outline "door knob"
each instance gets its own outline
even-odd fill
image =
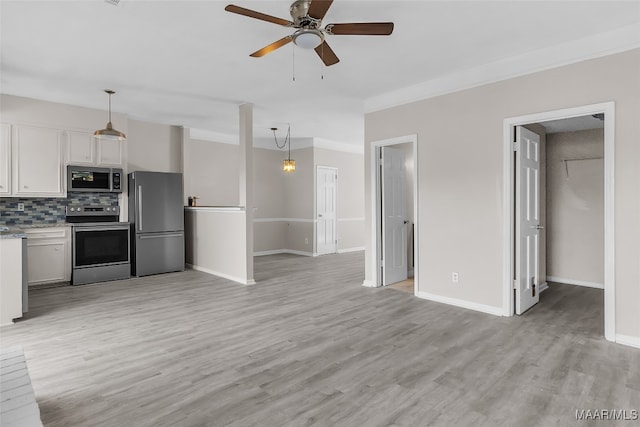
[[[544,229],[544,226],[538,225],[534,226],[530,226],[530,228],[539,230]]]
[[[322,217],[323,215],[322,214],[318,214],[318,217]]]

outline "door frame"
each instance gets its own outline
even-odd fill
[[[413,248],[414,258],[414,295],[417,295],[417,286],[419,282],[419,221],[418,194],[418,138],[417,134],[409,135],[376,141],[372,142],[370,148],[370,176],[371,226],[370,234],[372,239],[371,243],[370,274],[371,280],[363,283],[365,286],[374,287],[382,287],[382,276],[380,273],[380,258],[382,254],[381,240],[382,242],[381,231],[382,218],[381,211],[381,196],[380,175],[378,169],[377,155],[383,146],[390,146],[408,143],[411,143],[413,147],[413,196],[414,242]]]
[[[337,210],[338,198],[338,168],[336,167],[320,165],[316,165],[314,180],[315,182],[315,194],[314,207],[315,211],[314,226],[314,238],[315,246],[314,255],[322,255],[334,253],[338,253],[338,220]],[[335,171],[336,178],[334,196],[335,217],[333,230],[336,241],[335,246],[335,252],[319,254],[318,245],[318,241],[317,237],[318,233],[318,209],[317,205],[318,195],[318,173],[320,169],[329,169]]]
[[[513,148],[514,131],[516,126],[601,113],[604,113],[604,253],[604,330],[606,340],[615,342],[616,333],[615,322],[615,206],[614,202],[615,188],[614,182],[615,174],[615,102],[606,102],[503,119],[503,242],[503,315],[509,317],[514,315],[513,285],[515,252],[514,238],[515,230],[515,196],[514,192],[515,178]]]

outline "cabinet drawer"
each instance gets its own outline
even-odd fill
[[[28,240],[51,239],[65,239],[67,236],[67,232],[66,228],[40,228],[36,229],[30,229],[24,230],[27,236]]]

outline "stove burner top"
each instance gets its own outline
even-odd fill
[[[119,222],[119,206],[105,205],[88,205],[84,206],[80,205],[70,205],[66,207],[66,221],[71,223],[92,222]]]

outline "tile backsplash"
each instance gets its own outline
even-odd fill
[[[111,193],[75,192],[77,193],[68,193],[68,198],[0,198],[0,225],[9,226],[14,226],[38,224],[53,224],[65,222],[65,213],[67,205],[96,205],[100,204],[105,205],[118,206],[118,193]],[[18,203],[24,203],[24,211],[18,211]]]

